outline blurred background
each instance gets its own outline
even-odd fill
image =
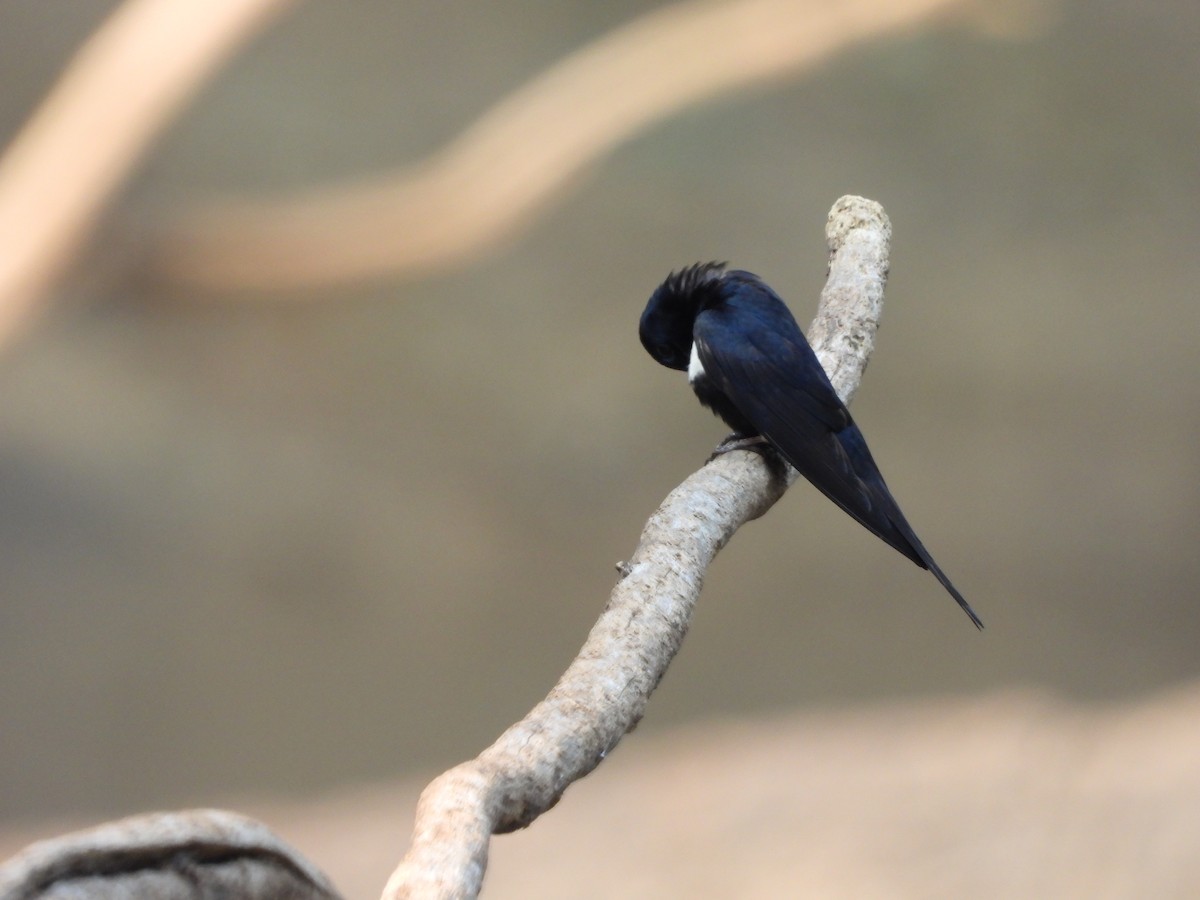
[[[885,318],[854,412],[910,521],[989,626],[979,635],[938,585],[803,484],[739,534],[711,568],[692,631],[634,738],[726,716],[1034,687],[1086,702],[1135,698],[1200,676],[1197,326],[1200,218],[1200,8],[1191,0],[1027,5],[1001,30],[939,20],[838,50],[815,65],[681,110],[632,135],[499,244],[439,268],[269,293],[196,287],[155,269],[155,237],[195,201],[218,195],[278,195],[396,168],[432,153],[545,68],[661,4],[454,0],[438,5],[361,0],[351,4],[295,3],[229,60],[153,146],[26,331],[0,349],[0,814],[8,819],[215,803],[244,791],[290,796],[445,767],[477,752],[546,693],[585,637],[649,514],[725,434],[676,374],[656,366],[637,343],[637,321],[648,294],[672,268],[717,257],[761,274],[807,323],[824,279],[826,211],[842,193],[883,202],[896,230]],[[11,142],[81,44],[118,4],[109,0],[0,4],[0,143]]]

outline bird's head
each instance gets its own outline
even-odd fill
[[[662,365],[683,371],[688,368],[693,340],[693,327],[696,316],[706,302],[718,297],[726,263],[710,262],[696,264],[672,273],[653,293],[641,317],[639,331],[641,342],[651,356]]]

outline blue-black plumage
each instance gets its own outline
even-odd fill
[[[787,306],[772,289],[753,273],[726,269],[723,263],[697,264],[671,274],[653,293],[640,320],[640,340],[653,358],[665,366],[687,372],[690,384],[700,400],[742,437],[761,436],[789,464],[854,519],[919,566],[931,571],[977,626],[983,628],[981,620],[918,539],[889,490],[856,423],[837,394]]]

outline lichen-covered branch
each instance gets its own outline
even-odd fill
[[[742,524],[764,514],[785,491],[795,473],[781,476],[753,452],[736,451],[716,457],[672,491],[648,521],[606,607],[578,655],[548,696],[479,756],[444,773],[425,789],[418,804],[412,846],[385,888],[384,899],[473,897],[480,891],[491,835],[525,827],[559,800],[568,786],[594,769],[637,722],[687,632],[708,564]],[[857,387],[873,345],[887,275],[890,226],[880,205],[861,198],[845,196],[833,206],[827,226],[830,254],[829,276],[809,338],[840,395],[848,402]]]

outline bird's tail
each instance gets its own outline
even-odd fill
[[[917,564],[931,572],[939,582],[950,594],[979,630],[984,628],[983,622],[926,549],[897,508],[888,518],[915,553],[904,553]],[[896,547],[903,552],[903,548]]]

